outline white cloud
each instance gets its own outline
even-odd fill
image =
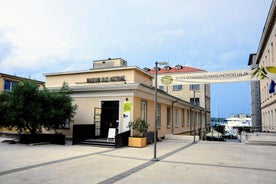
[[[44,80],[43,73],[47,73],[91,69],[93,60],[116,57],[121,57],[127,60],[129,66],[153,67],[155,61],[168,61],[173,66],[177,64],[187,65],[210,71],[238,69],[246,67],[249,54],[257,50],[258,44],[270,5],[271,0],[185,0],[122,0],[118,1],[114,0],[38,0],[0,0],[0,72],[14,74],[39,80]],[[226,94],[230,101],[237,101],[236,97],[231,100],[231,94]],[[227,90],[220,94],[224,94],[231,91]],[[240,87],[235,90],[241,93]],[[239,100],[241,104],[244,98]],[[215,94],[213,89],[211,94]]]
[[[3,29],[0,29],[0,61],[3,60],[10,55],[13,49],[13,45],[10,42],[5,36],[4,33],[5,33]]]
[[[235,44],[243,51],[238,53],[241,61],[241,55],[246,56],[257,47],[260,31],[264,23],[270,1],[266,0],[261,2],[256,0],[235,1],[219,0],[201,0],[189,1],[175,0],[169,1],[163,0],[143,1],[139,0],[129,1],[90,1],[62,1],[11,0],[7,1],[0,0],[0,67],[2,72],[21,73],[42,73],[61,70],[88,69],[91,65],[92,60],[110,57],[121,57],[128,60],[129,65],[137,65],[141,67],[150,67],[148,61],[169,60],[173,63],[183,63],[203,67],[208,71],[214,67],[218,68],[230,66],[230,59],[235,60],[235,49],[231,50]]]

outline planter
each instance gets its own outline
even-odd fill
[[[52,144],[65,145],[65,135],[61,134],[33,134],[35,135],[29,134],[21,134],[20,137],[20,143],[25,144],[37,143],[48,142]]]
[[[139,147],[137,148],[145,147],[147,145],[147,141],[146,137],[129,137],[128,142],[128,146],[133,147]]]

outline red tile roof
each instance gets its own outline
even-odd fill
[[[158,73],[158,74],[165,73],[181,73],[198,72],[202,72],[206,71],[201,69],[185,66],[177,65],[174,67],[166,66],[163,68],[159,68]],[[150,74],[154,74],[155,73],[155,69],[153,67],[152,69],[148,69],[148,71],[146,71]]]

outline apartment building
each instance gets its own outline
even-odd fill
[[[32,79],[29,79],[13,75],[6,74],[4,73],[0,73],[0,92],[6,91],[10,91],[14,85],[20,81],[25,80],[30,80]],[[35,80],[32,81],[34,81],[38,83],[38,85],[43,86],[44,84],[44,82]]]
[[[23,80],[32,80],[30,79],[29,79],[13,75],[6,74],[4,73],[0,73],[0,93],[7,91],[10,91],[13,87],[14,86],[19,82]],[[9,129],[2,127],[1,129],[0,127],[0,132],[17,132],[17,130],[15,129]],[[44,86],[44,82],[43,81],[33,80],[34,81],[40,86]]]
[[[205,127],[210,127],[210,100],[211,102],[210,95],[210,84],[173,84],[175,83],[169,84],[164,84],[159,80],[157,88],[164,91],[185,101],[187,101],[196,106],[198,106],[204,108],[205,114],[205,122],[203,122]],[[173,67],[169,66],[166,66],[162,68],[157,68],[157,71],[159,79],[163,77],[169,76],[173,76],[175,78],[184,76],[189,73],[196,73],[207,72],[204,70],[187,66],[177,65]],[[155,68],[150,69],[148,68],[144,68],[145,72],[146,71],[152,75],[155,73]],[[155,85],[153,82],[153,86]]]
[[[276,17],[276,4],[275,0],[273,0],[265,23],[260,41],[256,55],[256,64],[262,67],[272,66],[276,67],[276,29],[275,25]],[[260,80],[260,96],[262,124],[262,131],[272,132],[276,132],[276,93],[269,93],[269,87],[271,80],[269,79]]]

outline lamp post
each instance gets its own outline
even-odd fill
[[[195,131],[196,133],[195,128],[195,122],[196,124],[195,119],[196,115],[195,114],[196,112],[194,107],[193,120],[193,126],[194,132],[193,130],[194,134],[193,132],[194,136],[194,142],[192,143],[195,143]],[[196,106],[195,97],[195,90],[193,90],[193,105]]]
[[[198,88],[194,85],[192,86],[193,92],[193,107],[194,105],[193,110],[193,135],[194,139],[193,143],[196,143],[195,137],[196,131],[195,127],[196,121],[196,108],[195,108],[197,105],[195,95],[196,92],[199,92],[196,90],[199,90],[199,88]],[[201,129],[201,124],[200,127]]]
[[[169,63],[165,62],[155,62],[155,84],[154,101],[154,157],[150,160],[153,161],[159,161],[159,160],[156,156],[156,149],[157,133],[157,79],[158,81],[157,76],[158,65],[166,65]]]

